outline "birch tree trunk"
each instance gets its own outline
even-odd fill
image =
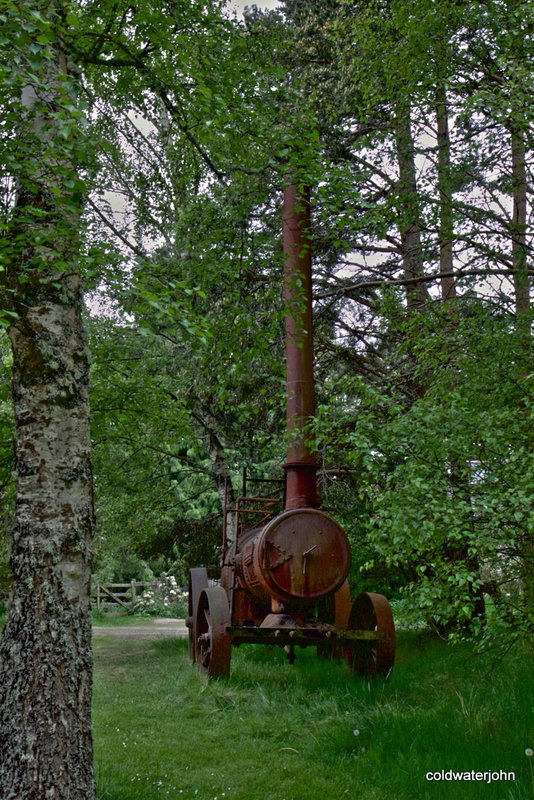
[[[3,288],[3,305],[18,315],[8,330],[13,352],[13,398],[15,413],[16,516],[12,534],[11,568],[14,588],[0,645],[0,798],[7,800],[90,800],[95,796],[92,767],[91,700],[92,670],[90,603],[90,576],[93,509],[88,396],[89,362],[81,318],[81,293],[77,265],[80,198],[66,188],[75,185],[76,173],[71,156],[75,151],[76,123],[72,113],[72,93],[67,92],[66,60],[56,37],[51,55],[42,54],[39,82],[30,76],[22,91],[20,136],[16,144],[18,189],[8,234],[11,246]],[[47,2],[39,10],[56,35],[59,15],[58,6]]]

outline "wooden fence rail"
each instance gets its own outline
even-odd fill
[[[141,594],[145,588],[150,587],[157,591],[159,583],[157,580],[149,581],[139,581],[133,580],[129,583],[105,583],[97,582],[92,585],[91,596],[96,602],[96,606],[100,611],[103,600],[107,606],[120,606],[126,609],[130,609],[136,603],[139,589],[141,589]]]

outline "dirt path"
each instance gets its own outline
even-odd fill
[[[165,619],[156,619],[145,625],[119,626],[93,626],[93,634],[96,636],[110,636],[128,640],[143,639],[176,638],[187,637],[188,630],[183,619]]]

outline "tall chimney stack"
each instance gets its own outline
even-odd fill
[[[308,423],[315,413],[315,398],[313,368],[312,274],[310,229],[311,223],[309,188],[294,183],[285,187],[283,211],[284,285],[286,313],[285,327],[287,398],[287,423],[289,436],[286,469],[286,509],[305,507],[317,507],[319,503],[316,476],[317,467],[315,453],[310,445]]]

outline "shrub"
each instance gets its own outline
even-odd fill
[[[133,607],[133,613],[150,616],[173,617],[182,617],[187,616],[187,592],[179,587],[174,575],[163,573],[155,585],[145,590]]]

